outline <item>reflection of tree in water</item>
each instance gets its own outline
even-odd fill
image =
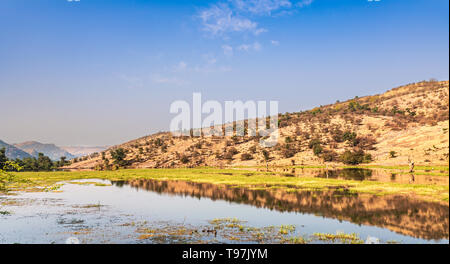
[[[410,173],[398,172],[390,172],[384,169],[351,168],[345,168],[341,169],[337,168],[300,168],[272,167],[270,171],[281,176],[288,177],[313,177],[360,181],[367,180],[371,181],[390,182],[416,184],[435,184],[448,186],[449,182],[449,178],[447,177],[428,175],[415,175]],[[262,169],[256,169],[260,171]]]
[[[139,189],[143,189],[159,193],[196,197],[207,197],[213,200],[223,200],[266,208],[271,210],[307,213],[342,220],[350,221],[355,224],[372,225],[386,228],[405,235],[426,239],[449,239],[449,209],[448,205],[437,203],[416,200],[403,196],[380,196],[351,194],[341,190],[327,191],[328,192],[308,191],[288,192],[281,190],[251,190],[243,188],[237,188],[230,186],[178,181],[167,181],[145,180],[141,179],[127,182],[121,181],[112,183],[117,186],[129,185]]]
[[[366,180],[372,177],[372,170],[368,169],[352,168],[344,168],[346,169],[326,170],[318,173],[317,177],[326,178],[336,178],[350,180],[357,180],[361,181]]]

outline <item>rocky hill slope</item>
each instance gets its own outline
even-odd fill
[[[373,164],[394,165],[407,164],[410,160],[418,164],[449,164],[449,81],[424,81],[395,88],[382,94],[362,97],[319,107],[303,112],[279,114],[280,138],[276,147],[263,149],[258,143],[260,138],[247,136],[241,137],[176,137],[169,133],[159,133],[134,140],[108,149],[100,153],[96,153],[75,160],[68,168],[75,169],[105,169],[113,167],[116,160],[110,155],[118,149],[124,149],[125,157],[121,164],[127,167],[136,168],[183,167],[206,166],[261,166],[267,163],[271,165],[309,165],[329,163],[343,164],[341,163],[354,164],[363,162]]]

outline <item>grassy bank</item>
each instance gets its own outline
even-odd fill
[[[356,165],[352,166],[348,165],[342,165],[334,167],[331,165],[328,166],[324,165],[297,165],[295,166],[270,166],[271,169],[276,168],[290,168],[313,169],[329,169],[333,168],[338,169],[354,168],[361,169],[379,169],[386,170],[392,172],[404,174],[422,175],[431,176],[449,176],[449,166],[435,165],[437,166],[425,165],[419,165],[414,167],[414,172],[410,173],[409,171],[410,169],[408,165],[391,166],[381,165]],[[235,168],[250,169],[255,168],[264,169],[267,167],[265,166],[238,166]]]
[[[89,179],[128,180],[140,178],[144,179],[167,180],[178,180],[217,184],[223,184],[254,189],[282,189],[291,192],[307,190],[344,190],[348,193],[356,193],[380,195],[408,195],[419,199],[444,203],[448,203],[449,199],[449,186],[444,186],[417,184],[404,184],[383,182],[365,181],[359,181],[306,177],[299,178],[293,177],[284,177],[280,174],[269,172],[260,172],[231,169],[201,168],[195,168],[193,169],[137,169],[110,171],[91,171],[69,172],[22,172],[13,174],[21,181],[13,183],[8,187],[12,190],[35,191],[44,191],[55,190],[59,188],[58,182],[80,179]]]

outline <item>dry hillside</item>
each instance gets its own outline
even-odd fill
[[[246,136],[242,137],[176,137],[168,133],[160,133],[140,138],[108,149],[100,153],[96,153],[75,160],[68,168],[77,169],[104,169],[116,166],[110,152],[121,148],[125,150],[126,156],[122,166],[134,168],[188,167],[201,166],[235,166],[244,165],[248,166],[265,165],[267,158],[269,165],[310,165],[314,164],[352,162],[356,159],[353,154],[359,153],[359,162],[388,165],[406,165],[410,159],[417,164],[449,164],[449,82],[426,81],[410,84],[393,89],[383,94],[352,99],[347,101],[319,107],[303,112],[279,114],[280,139],[278,145],[272,148],[263,148],[258,145],[259,138]]]

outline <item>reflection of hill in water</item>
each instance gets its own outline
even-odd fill
[[[220,185],[179,181],[159,181],[142,179],[125,182],[112,182],[118,186],[125,184],[138,188],[156,192],[196,197],[207,197],[213,200],[222,200],[282,211],[308,213],[336,219],[349,221],[356,224],[371,225],[385,228],[408,236],[426,239],[449,239],[449,209],[448,205],[423,201],[413,200],[407,197],[397,196],[345,195],[341,192],[332,191],[324,192],[313,192],[309,191],[292,193],[281,190],[252,190],[241,188],[232,188]]]
[[[285,168],[282,167],[278,168],[270,168],[268,171],[279,174],[283,176],[298,177],[313,177],[337,179],[361,181],[365,180],[374,181],[399,183],[410,184],[424,184],[447,185],[449,184],[449,177],[426,175],[418,175],[410,174],[393,170],[394,171],[390,171],[383,169],[348,168],[340,169],[308,168]],[[258,168],[257,171],[267,171],[267,169]],[[244,168],[247,170],[252,170],[252,168]]]

